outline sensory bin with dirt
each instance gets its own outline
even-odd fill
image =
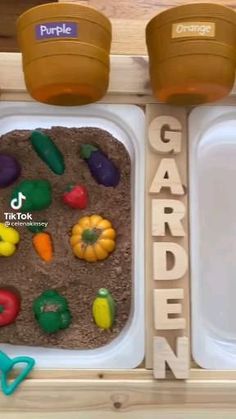
[[[38,129],[34,131],[20,130],[9,132],[0,138],[0,323],[0,342],[21,345],[78,349],[88,349],[102,346],[113,340],[123,329],[129,317],[131,306],[132,287],[131,200],[131,164],[129,154],[123,145],[109,133],[97,128],[75,128],[53,127],[49,129]],[[12,224],[6,227],[6,221]]]

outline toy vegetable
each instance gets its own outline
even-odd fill
[[[71,322],[71,315],[66,298],[65,298],[56,291],[54,290],[47,290],[40,295],[33,303],[33,309],[35,317],[43,331],[47,333],[55,333],[62,329],[68,328]]]
[[[35,234],[41,232],[45,230],[48,224],[48,222],[43,221],[39,221],[37,224],[37,221],[34,225],[32,222],[32,225],[28,225],[27,228],[30,232],[35,233]]]
[[[0,188],[4,188],[7,187],[16,181],[19,176],[20,176],[21,172],[21,167],[19,163],[14,157],[7,154],[2,154],[1,152],[0,157]]]
[[[111,222],[105,219],[99,215],[94,215],[82,217],[74,226],[72,230],[72,235],[70,241],[74,255],[79,258],[83,259],[89,262],[94,262],[100,260],[106,259],[110,253],[114,251],[115,247],[115,243],[116,233],[112,226]]]
[[[82,158],[86,161],[89,167],[90,171],[92,175],[98,183],[108,187],[116,187],[120,180],[120,172],[114,164],[101,150],[94,146],[90,144],[85,144],[81,146],[80,154]]]
[[[115,302],[112,296],[108,290],[104,288],[100,288],[98,292],[96,297],[93,303],[92,310],[94,319],[97,326],[102,329],[108,329],[112,328],[114,321],[115,316],[116,306]]]
[[[88,193],[86,187],[85,187],[81,185],[68,185],[67,189],[63,195],[63,202],[73,209],[83,209],[87,207],[88,201]]]
[[[52,189],[50,183],[46,180],[38,179],[40,180],[24,180],[14,188],[12,193],[11,200],[17,200],[20,192],[27,198],[22,202],[21,212],[29,212],[46,209],[51,205],[52,201]]]
[[[30,139],[33,148],[39,156],[55,174],[62,175],[65,170],[64,158],[62,154],[58,148],[50,137],[44,134],[39,131],[34,131],[31,135]]]
[[[4,226],[6,225],[2,223],[0,223],[0,256],[8,257],[13,255],[15,253],[16,249],[16,245],[19,243],[20,239],[20,235],[17,230],[11,227]]]
[[[10,324],[14,322],[18,315],[20,310],[20,298],[17,294],[12,291],[8,290],[9,289],[0,288],[0,326],[5,326]]]
[[[32,239],[33,245],[36,251],[42,260],[49,262],[52,260],[53,256],[53,244],[52,239],[49,233],[45,232],[40,232],[36,234],[35,234]]]

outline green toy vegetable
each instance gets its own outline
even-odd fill
[[[71,322],[72,317],[69,309],[67,300],[55,290],[47,290],[40,295],[33,303],[33,309],[35,317],[43,331],[47,333],[55,333],[62,329],[68,328]]]
[[[31,143],[33,148],[39,156],[55,174],[62,175],[65,170],[64,158],[61,152],[50,137],[44,134],[39,131],[33,131],[30,138]]]
[[[43,232],[46,228],[48,224],[48,222],[43,221],[39,221],[34,224],[30,225],[27,226],[27,229],[31,232],[36,234],[37,233]]]
[[[52,201],[52,189],[50,183],[46,180],[24,180],[15,187],[12,192],[11,200],[17,200],[19,196],[19,193],[22,193],[25,197],[20,208],[21,212],[29,212],[46,209],[51,205]]]

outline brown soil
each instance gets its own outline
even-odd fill
[[[23,170],[20,180],[27,179],[46,179],[51,182],[53,189],[53,204],[48,210],[33,213],[33,221],[46,220],[50,223],[46,231],[51,233],[54,243],[54,257],[51,263],[41,261],[32,246],[32,234],[24,227],[17,227],[21,235],[21,240],[18,251],[10,258],[0,257],[0,286],[12,286],[20,292],[22,300],[21,312],[14,324],[0,328],[0,342],[48,347],[73,348],[94,348],[107,344],[117,336],[123,328],[129,317],[131,302],[132,268],[131,233],[131,165],[129,156],[124,146],[105,131],[94,128],[70,128],[54,127],[50,130],[44,130],[56,143],[65,157],[66,170],[63,176],[54,175],[50,170],[37,156],[31,147],[29,140],[30,131],[14,131],[2,136],[0,140],[0,152],[14,155],[22,165]],[[73,256],[69,243],[69,237],[72,226],[82,215],[99,214],[110,220],[117,230],[117,246],[115,252],[105,261],[94,263],[89,263],[78,259]],[[32,307],[33,300],[41,294],[45,289],[55,289],[67,298],[74,321],[68,329],[52,335],[48,335],[42,332],[34,318]],[[89,142],[100,147],[115,163],[121,169],[121,181],[117,188],[108,188],[97,184],[91,175],[87,165],[79,156],[80,143]],[[101,286],[109,289],[117,303],[117,314],[115,323],[112,331],[101,331],[93,322],[91,309],[92,303],[97,291]],[[67,184],[72,182],[86,185],[89,193],[89,206],[83,211],[70,209],[61,202],[61,197]],[[0,190],[0,220],[5,221],[3,212],[9,212],[9,203],[12,187]]]

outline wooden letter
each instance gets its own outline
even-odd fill
[[[150,144],[154,150],[160,153],[171,153],[169,152],[180,153],[181,151],[182,129],[181,124],[177,118],[170,116],[159,116],[152,120],[151,124],[149,126],[149,138]]]
[[[169,188],[172,194],[179,195],[184,195],[184,191],[182,183],[178,169],[176,164],[175,159],[169,158],[163,158],[161,161],[154,178],[150,189],[150,193],[160,193],[162,188]]]
[[[175,280],[179,279],[183,277],[187,271],[188,265],[188,260],[186,252],[184,248],[177,243],[167,242],[154,242],[153,245],[153,262],[154,280]],[[168,253],[174,259],[174,263],[172,263],[173,267],[168,270]]]
[[[154,337],[154,354],[153,352],[154,360],[154,377],[157,379],[166,379],[166,362],[177,379],[187,379],[189,375],[189,339],[186,337],[177,337],[177,355],[173,352],[165,338],[161,337]]]
[[[177,289],[154,289],[154,322],[156,330],[180,330],[185,329],[186,325],[186,319],[179,317],[169,317],[169,315],[180,315],[182,311],[182,307],[181,303],[174,303],[170,300],[184,300],[184,290],[180,288]]]
[[[176,237],[185,237],[185,232],[181,221],[185,215],[185,206],[182,202],[178,200],[164,199],[152,199],[152,236],[166,236],[166,224],[167,224],[172,235]]]

